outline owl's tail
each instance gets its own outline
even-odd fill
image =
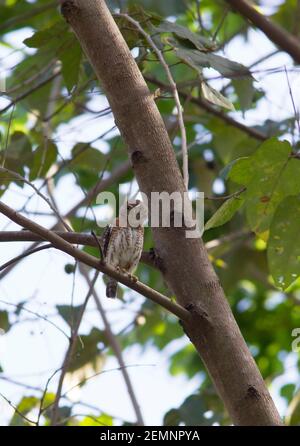
[[[109,280],[106,287],[106,296],[109,298],[115,298],[117,293],[117,281],[116,281],[113,279],[109,279]]]

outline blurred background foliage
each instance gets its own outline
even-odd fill
[[[296,352],[292,353],[293,329],[300,327],[299,234],[299,199],[300,187],[297,156],[299,131],[292,106],[286,116],[270,112],[270,102],[262,80],[276,74],[278,87],[289,91],[287,77],[298,71],[291,61],[265,67],[264,63],[280,52],[274,47],[262,57],[255,59],[256,32],[243,17],[230,10],[223,0],[108,1],[112,12],[122,10],[134,17],[153,38],[170,66],[182,99],[189,149],[190,191],[205,191],[205,242],[240,328],[265,380],[281,402],[287,424],[300,425],[299,361]],[[2,88],[0,133],[2,166],[33,182],[47,194],[56,190],[70,176],[84,195],[102,178],[106,178],[127,161],[126,149],[115,128],[111,113],[103,92],[73,33],[62,19],[55,2],[48,0],[1,0],[0,5],[1,46],[17,56],[17,63],[8,67],[2,58],[7,87]],[[199,376],[201,385],[178,406],[171,409],[162,417],[164,425],[227,425],[231,422],[196,352],[184,339],[182,329],[174,317],[150,302],[139,301],[139,306],[127,327],[123,328],[118,336],[125,356],[133,348],[147,349],[150,345],[167,357],[170,377],[182,374],[189,378]],[[180,162],[180,137],[173,101],[163,69],[146,40],[123,18],[115,18],[153,94],[172,140]],[[89,333],[82,334],[76,357],[69,369],[70,374],[76,372],[81,386],[85,385],[91,370],[96,374],[102,372],[106,357],[113,354],[103,328],[92,327]],[[295,0],[255,2],[262,11],[292,34],[299,36],[299,2]],[[112,415],[90,408],[90,415],[77,417],[75,407],[66,395],[59,413],[61,425],[104,425],[121,424]],[[41,395],[37,389],[24,389],[10,424],[28,425],[41,406]],[[23,319],[27,298],[26,289],[16,307],[1,304],[0,326],[5,334]],[[94,216],[85,204],[68,217],[73,229],[79,232],[99,231]],[[141,263],[138,270],[140,279],[151,287],[172,297],[159,271]],[[0,193],[3,199],[11,188],[26,189],[24,182],[3,169],[0,174]],[[96,122],[90,142],[71,139],[78,119]],[[57,323],[70,325],[70,320],[81,308],[69,304],[54,306]],[[118,183],[134,184],[133,171],[128,169],[106,189],[117,194]],[[51,406],[55,395],[47,390],[43,396],[43,424],[49,424],[47,405]],[[244,51],[242,64],[226,56],[237,43]],[[21,48],[13,44],[14,33],[24,29],[27,35]],[[134,296],[120,287],[119,297],[123,305],[129,305]],[[153,246],[151,233],[147,228],[144,249],[148,252]],[[73,276],[77,269],[70,262],[63,273]],[[111,129],[100,128],[104,120],[111,122]],[[176,339],[178,348],[170,353],[169,347]],[[26,197],[22,209],[26,211],[30,198]],[[98,209],[94,199],[87,206]],[[0,376],[6,379],[6,370],[2,367]],[[65,146],[62,135],[71,138]],[[97,255],[97,249],[83,248]]]

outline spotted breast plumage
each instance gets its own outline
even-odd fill
[[[141,217],[144,209],[142,203],[138,200],[125,202],[120,211],[120,216],[125,214],[125,225],[120,223],[119,217],[115,220],[114,224],[107,226],[102,236],[103,244],[103,249],[104,259],[107,264],[118,270],[131,276],[135,270],[139,262],[143,247],[144,232],[143,223],[143,216]],[[106,289],[106,296],[112,298],[116,298],[117,288],[117,284],[116,280],[109,278]],[[133,226],[129,218],[130,212],[134,209],[136,215],[140,214],[138,217],[138,224]]]

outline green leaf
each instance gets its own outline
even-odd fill
[[[50,168],[54,163],[56,161],[58,152],[57,147],[52,141],[48,140],[44,145],[39,146],[33,153],[33,160],[32,165],[29,176],[31,182],[37,178],[41,178],[45,177],[47,173]]]
[[[214,415],[208,419],[208,418],[203,415],[207,412],[207,408],[204,400],[200,395],[192,395],[187,398],[179,408],[170,410],[164,417],[164,425],[167,426],[177,425],[177,426],[182,424],[186,426],[205,426],[212,425],[214,422],[219,421],[219,417]]]
[[[239,100],[240,107],[243,112],[247,110],[251,107],[253,100],[255,92],[255,89],[253,85],[253,80],[250,78],[246,79],[243,79],[233,80],[232,83]]]
[[[113,426],[113,418],[109,415],[105,413],[103,413],[99,416],[91,415],[92,416],[87,416],[80,421],[79,426]]]
[[[243,77],[247,77],[251,78],[252,76],[249,70],[244,66],[236,62],[234,62],[225,58],[211,53],[180,47],[176,44],[173,45],[171,41],[170,44],[174,46],[176,56],[182,60],[193,68],[201,75],[204,67],[213,68],[226,78],[234,78],[237,76]]]
[[[82,305],[78,306],[62,305],[57,305],[56,307],[58,311],[58,312],[65,321],[71,328],[75,325],[78,318],[82,310]]]
[[[263,143],[251,158],[251,167],[253,174],[251,180],[247,185],[246,200],[246,211],[247,219],[251,229],[257,233],[260,234],[268,230],[276,208],[283,198],[289,195],[295,195],[300,192],[300,177],[299,172],[300,164],[299,160],[290,157],[292,148],[287,141],[280,141],[275,138],[272,138]]]
[[[81,168],[85,168],[89,170],[95,171],[96,173],[100,173],[102,167],[104,166],[106,158],[99,150],[89,146],[85,143],[78,143],[73,147],[72,152],[72,164],[71,162],[72,167],[77,166]]]
[[[275,214],[271,225],[267,251],[269,268],[276,286],[284,290],[300,276],[300,233],[299,229],[300,213],[300,196],[292,196],[283,200],[279,206]]]
[[[0,311],[0,329],[1,329],[5,332],[7,332],[10,328],[11,326],[9,320],[8,312],[4,310],[2,311]]]
[[[37,397],[33,396],[25,396],[27,397],[23,397],[19,404],[17,405],[17,409],[19,413],[15,412],[9,423],[10,426],[28,426],[29,422],[24,419],[20,414],[25,415],[26,417],[29,412],[37,407],[39,403],[39,399]],[[35,417],[33,417],[33,422],[35,419]]]
[[[294,383],[290,383],[281,387],[280,391],[280,395],[286,399],[288,403],[289,402],[290,402],[293,396],[296,389],[296,385]]]
[[[63,51],[59,54],[59,58],[62,63],[62,74],[69,93],[72,91],[73,87],[77,85],[79,76],[79,72],[82,55],[81,47],[76,38],[72,36],[68,41]]]
[[[57,42],[61,41],[68,28],[64,21],[60,21],[49,27],[45,29],[35,32],[30,38],[26,38],[23,42],[27,47],[32,48],[40,48],[44,46],[47,46],[52,43],[54,39]]]
[[[16,172],[23,176],[24,176],[25,172],[24,167],[30,165],[32,158],[32,148],[31,143],[27,135],[22,132],[17,131],[12,134],[10,141],[5,152],[5,163],[4,167]],[[11,181],[15,180],[14,179],[7,174],[3,174],[3,176]],[[21,182],[16,180],[15,181],[19,186],[23,187],[23,183],[19,183]]]
[[[201,86],[203,95],[206,100],[214,104],[228,109],[233,111],[235,110],[233,104],[225,97],[222,94],[206,83],[202,82]]]
[[[105,356],[101,355],[99,344],[106,342],[104,337],[103,332],[95,328],[94,327],[88,335],[80,335],[80,338],[77,343],[77,349],[76,354],[73,359],[68,369],[68,372],[74,372],[82,369],[83,379],[85,376],[85,366],[91,366],[97,374],[102,368],[104,363],[104,357]],[[90,371],[87,370],[88,376],[90,376]]]
[[[205,230],[220,226],[228,222],[241,207],[245,201],[244,196],[244,192],[238,196],[234,196],[224,202],[215,213],[208,221],[205,225]]]
[[[209,125],[209,127],[213,136],[212,144],[218,155],[225,165],[230,162],[239,158],[251,155],[256,151],[259,144],[258,141],[250,137],[240,130],[230,126],[226,126],[220,125],[221,124],[213,119]]]
[[[228,178],[238,184],[246,186],[249,182],[250,182],[253,175],[253,166],[250,157],[245,157],[235,160],[228,165],[229,169]]]
[[[201,51],[202,50],[206,51],[209,48],[214,50],[216,46],[215,43],[203,37],[198,34],[192,32],[187,28],[181,25],[167,21],[163,21],[160,25],[155,28],[155,32],[166,33],[171,33],[176,36],[179,37],[181,42],[186,40],[192,43],[193,47]]]

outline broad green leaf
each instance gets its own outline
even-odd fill
[[[212,144],[218,155],[225,165],[238,158],[247,156],[252,155],[256,151],[259,144],[258,141],[250,137],[240,130],[232,127],[228,126],[221,125],[215,121],[208,125],[211,131],[213,136]]]
[[[268,230],[276,208],[283,198],[289,195],[294,195],[300,192],[300,176],[299,174],[300,164],[299,160],[290,157],[291,153],[291,145],[286,141],[280,141],[275,138],[272,138],[263,143],[251,158],[252,169],[253,173],[251,181],[247,184],[246,201],[246,211],[247,219],[252,230],[259,234]]]
[[[0,313],[0,330],[4,330],[2,331],[6,332],[10,329],[11,325],[10,325],[8,312],[4,310],[1,310]]]
[[[65,321],[70,327],[74,327],[82,310],[82,305],[78,306],[62,305],[57,305],[56,307],[58,311],[58,312]]]
[[[228,178],[238,184],[246,186],[251,180],[251,179],[253,175],[253,166],[250,157],[244,157],[233,161],[230,165],[229,173],[228,174]]]
[[[68,27],[64,21],[59,21],[52,26],[43,30],[35,32],[31,37],[25,39],[23,42],[27,47],[32,48],[40,48],[44,46],[48,46],[52,44],[54,40],[57,43],[63,39],[64,35],[67,31]]]
[[[29,176],[30,181],[32,181],[39,177],[40,178],[45,177],[49,169],[53,165],[57,158],[58,151],[56,145],[52,141],[48,140],[44,145],[39,146],[33,153],[33,160],[32,165]]]
[[[78,143],[73,147],[72,152],[72,160],[71,164],[73,168],[75,166],[83,169],[87,169],[96,173],[101,173],[101,169],[105,166],[106,157],[97,149],[92,147],[85,143]]]
[[[197,49],[201,51],[207,51],[207,48],[211,48],[211,49],[217,46],[212,42],[198,34],[194,33],[187,28],[181,25],[167,21],[162,21],[160,25],[155,28],[155,31],[161,33],[171,33],[179,38],[181,42],[185,40],[191,42],[193,46]]]
[[[223,57],[213,54],[214,53],[202,52],[197,50],[180,47],[176,44],[174,44],[174,48],[176,56],[196,70],[201,76],[203,68],[213,68],[226,78],[234,78],[238,76],[243,77],[252,78],[250,71],[244,66],[236,62],[234,62]],[[172,42],[169,43],[173,46]]]
[[[218,105],[228,109],[234,111],[234,107],[232,103],[219,92],[205,82],[202,82],[201,87],[202,85],[202,90],[204,98],[208,101],[216,105]]]
[[[182,424],[186,426],[206,426],[211,425],[215,422],[219,421],[219,417],[214,415],[212,417],[208,418],[204,416],[208,409],[203,398],[199,395],[192,395],[187,398],[179,408],[170,410],[164,417],[164,425],[167,426],[177,425],[177,426]]]
[[[109,415],[105,413],[103,413],[99,416],[92,415],[90,416],[86,416],[81,422],[80,420],[79,426],[99,426],[97,427],[104,426],[113,426],[113,418]]]
[[[235,213],[240,209],[244,202],[244,192],[238,196],[232,197],[224,202],[215,213],[208,221],[205,225],[205,230],[220,226],[226,223],[231,220]]]
[[[92,367],[97,374],[102,368],[104,363],[104,357],[105,356],[101,355],[99,344],[101,343],[105,343],[105,339],[102,331],[98,330],[97,328],[93,328],[88,335],[80,335],[80,338],[77,343],[77,350],[69,367],[67,372],[74,372],[80,370],[82,375],[83,379],[86,377],[85,366],[89,366],[88,368]]]
[[[234,80],[233,79],[232,84],[237,95],[239,100],[240,107],[243,112],[247,110],[251,107],[255,92],[255,89],[253,85],[253,80],[252,78],[248,78],[246,79],[240,79]]]
[[[293,383],[288,383],[290,384],[285,384],[285,385],[281,387],[280,391],[280,395],[286,399],[288,403],[289,402],[290,402],[294,394],[296,389],[296,385]]]
[[[299,229],[300,215],[300,196],[292,196],[284,199],[279,206],[275,214],[271,225],[267,251],[269,268],[276,286],[282,289],[286,289],[292,283],[300,276],[300,233]]]
[[[62,63],[62,74],[66,85],[69,92],[71,92],[74,86],[76,86],[78,82],[80,65],[81,61],[82,53],[81,47],[78,41],[75,37],[71,35],[71,37],[66,43],[63,49],[59,54],[59,58]]]
[[[18,405],[17,404],[17,409],[19,413],[15,412],[9,423],[10,426],[27,426],[31,424],[23,418],[20,414],[26,416],[30,419],[31,419],[31,418],[27,416],[30,411],[34,409],[38,406],[39,402],[38,398],[34,396],[25,396],[25,398],[24,396]],[[35,421],[36,417],[32,417],[32,422],[33,421]]]
[[[17,131],[12,134],[8,146],[5,151],[0,152],[5,158],[5,164],[3,166],[24,176],[25,172],[24,167],[31,165],[32,155],[32,148],[31,143],[28,137],[25,133]],[[23,183],[16,181],[16,184],[23,187]],[[7,178],[9,178],[8,174],[3,175]],[[12,181],[15,179],[11,176],[10,180]]]

